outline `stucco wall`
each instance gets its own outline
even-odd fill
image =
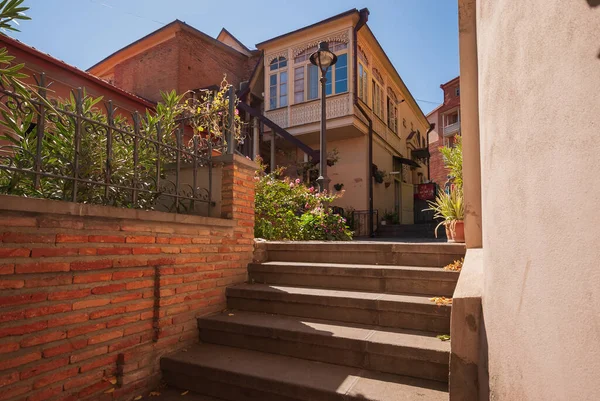
[[[600,8],[595,0],[532,0],[527,2],[505,1],[479,1],[477,11],[482,178],[483,240],[485,277],[483,305],[489,349],[489,369],[491,400],[600,400],[600,313],[597,308],[600,297],[600,280],[598,234],[600,219],[597,206],[600,195],[597,158],[600,149],[597,138],[600,131]]]

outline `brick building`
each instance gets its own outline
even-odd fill
[[[444,103],[439,106],[427,115],[428,123],[435,123],[435,129],[430,132],[429,139],[430,165],[430,180],[443,187],[447,179],[448,173],[444,166],[441,154],[439,148],[443,146],[453,146],[456,136],[461,134],[460,119],[460,77],[457,77],[439,86],[444,92]]]
[[[175,21],[115,52],[90,68],[88,72],[105,80],[121,88],[153,101],[159,101],[161,97],[160,92],[175,90],[180,93],[201,88],[208,88],[219,84],[225,74],[228,82],[238,89],[241,82],[248,80],[260,57],[260,52],[249,50],[227,31],[223,29],[217,39],[211,37],[179,20]]]
[[[46,82],[49,87],[46,94],[50,98],[68,99],[71,91],[76,88],[85,88],[87,95],[94,97],[102,97],[106,100],[112,100],[119,110],[129,113],[136,111],[143,112],[147,109],[154,107],[154,103],[135,95],[100,78],[66,63],[10,37],[0,34],[0,47],[6,47],[9,54],[15,57],[14,64],[24,63],[25,67],[22,71],[30,77],[23,80],[32,85],[39,85],[35,78],[39,79],[41,72],[45,73]]]

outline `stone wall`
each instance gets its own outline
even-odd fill
[[[254,164],[246,159],[230,156],[223,166],[222,219],[125,209],[0,195],[0,400],[127,400],[156,385],[160,377],[159,360],[162,355],[187,347],[198,341],[196,318],[225,308],[225,287],[246,281],[246,266],[252,258],[254,214]]]

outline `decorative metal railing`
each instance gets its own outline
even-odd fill
[[[168,113],[162,118],[156,118],[156,113],[121,112],[109,100],[100,105],[100,100],[87,97],[82,89],[73,90],[69,101],[59,102],[47,99],[48,88],[42,73],[34,97],[23,96],[10,88],[0,87],[0,193],[86,203],[194,214],[210,215],[213,199],[213,157],[226,153],[233,153],[236,148],[232,105],[230,117],[224,118],[219,129],[222,135],[198,134],[193,128],[194,115],[170,118]],[[228,93],[232,100],[234,92],[231,87]]]

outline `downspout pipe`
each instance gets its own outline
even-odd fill
[[[436,126],[436,124],[434,123],[430,123],[430,126],[426,133],[427,145],[428,153],[429,155],[429,136],[430,132],[434,130]],[[428,180],[428,182],[431,182],[430,173],[430,155],[427,160],[427,168],[428,176],[427,174]]]
[[[358,71],[357,35],[359,30],[368,22],[369,11],[366,7],[359,11],[359,19],[353,31],[353,86],[354,92],[353,103],[368,121],[368,187],[369,209],[368,219],[369,233],[369,237],[374,237],[373,226],[373,213],[374,209],[373,204],[373,180],[372,176],[373,154],[373,121],[363,108],[358,101],[357,79]]]

